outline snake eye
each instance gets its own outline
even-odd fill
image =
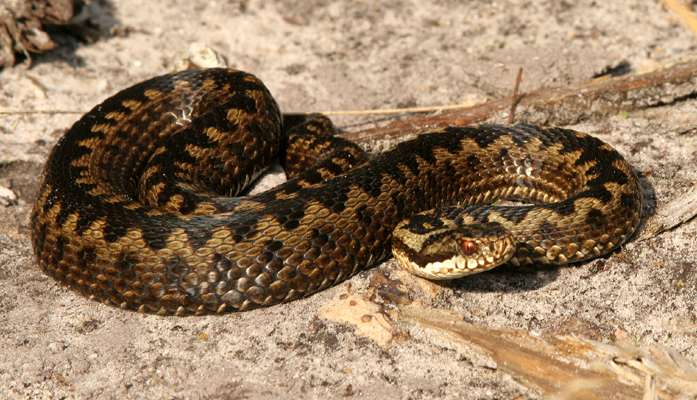
[[[477,246],[476,246],[475,242],[466,240],[461,242],[460,247],[461,253],[465,255],[469,255],[473,254],[476,250]]]

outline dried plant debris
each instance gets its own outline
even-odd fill
[[[615,115],[625,111],[671,103],[678,99],[694,95],[697,91],[697,59],[691,57],[680,62],[663,66],[655,70],[613,77],[607,76],[558,87],[540,89],[524,94],[517,98],[515,122],[548,125],[562,125],[573,124],[593,116]],[[471,107],[449,110],[427,116],[395,121],[383,126],[372,127],[361,131],[348,133],[345,137],[360,144],[369,145],[376,141],[398,137],[412,137],[421,132],[452,126],[462,126],[485,122],[504,122],[497,115],[508,117],[513,97],[508,97],[491,101]]]
[[[694,218],[697,214],[697,186],[685,195],[671,201],[660,208],[657,212],[647,223],[641,235],[638,240],[642,241],[653,237],[663,232],[674,228]]]
[[[512,376],[516,381],[549,399],[625,399],[629,400],[692,399],[697,395],[697,366],[674,350],[655,344],[646,350],[627,342],[608,344],[571,336],[558,336],[548,339],[531,336],[528,332],[510,329],[497,330],[466,322],[457,314],[441,310],[425,310],[407,306],[402,311],[400,318],[404,322],[415,323],[427,328],[435,329],[448,339],[466,346],[477,346],[496,363],[498,369]]]
[[[31,53],[39,53],[54,48],[56,45],[44,30],[45,25],[62,25],[69,24],[75,12],[85,4],[82,0],[3,0],[0,4],[0,67],[11,66],[15,64],[17,54],[22,54],[31,62]]]

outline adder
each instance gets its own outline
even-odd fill
[[[47,160],[31,218],[31,240],[42,271],[90,298],[143,312],[184,315],[242,311],[297,299],[331,286],[390,257],[391,253],[409,270],[426,277],[447,279],[489,269],[501,264],[566,264],[602,255],[623,244],[640,223],[642,192],[631,166],[611,146],[587,134],[565,129],[525,125],[456,127],[425,133],[369,160],[359,147],[334,135],[330,121],[319,115],[300,122],[284,119],[270,93],[256,77],[240,71],[211,69],[187,71],[156,77],[119,92],[86,114],[58,141]],[[235,197],[280,154],[291,179],[278,187],[252,197]],[[488,206],[500,198],[534,203],[521,206]]]

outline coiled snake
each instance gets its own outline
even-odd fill
[[[48,159],[31,217],[33,246],[43,272],[87,296],[125,308],[161,314],[203,314],[246,310],[296,299],[329,287],[394,254],[422,274],[442,278],[443,274],[477,272],[502,262],[563,264],[597,256],[621,245],[640,223],[642,192],[631,167],[614,149],[596,138],[571,130],[520,125],[451,128],[423,134],[367,161],[358,147],[326,132],[332,125],[320,116],[302,121],[284,121],[273,98],[257,78],[237,70],[188,70],[147,80],[113,96],[81,118],[55,146]],[[292,180],[256,196],[233,198],[280,153]],[[503,198],[537,203],[518,207],[482,206]]]

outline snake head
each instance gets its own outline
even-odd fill
[[[414,274],[428,279],[439,280],[455,279],[471,274],[486,271],[504,263],[512,257],[516,250],[516,243],[511,233],[499,223],[475,224],[460,226],[451,221],[427,220],[431,216],[417,215],[400,223],[393,232],[392,251],[400,267]]]

